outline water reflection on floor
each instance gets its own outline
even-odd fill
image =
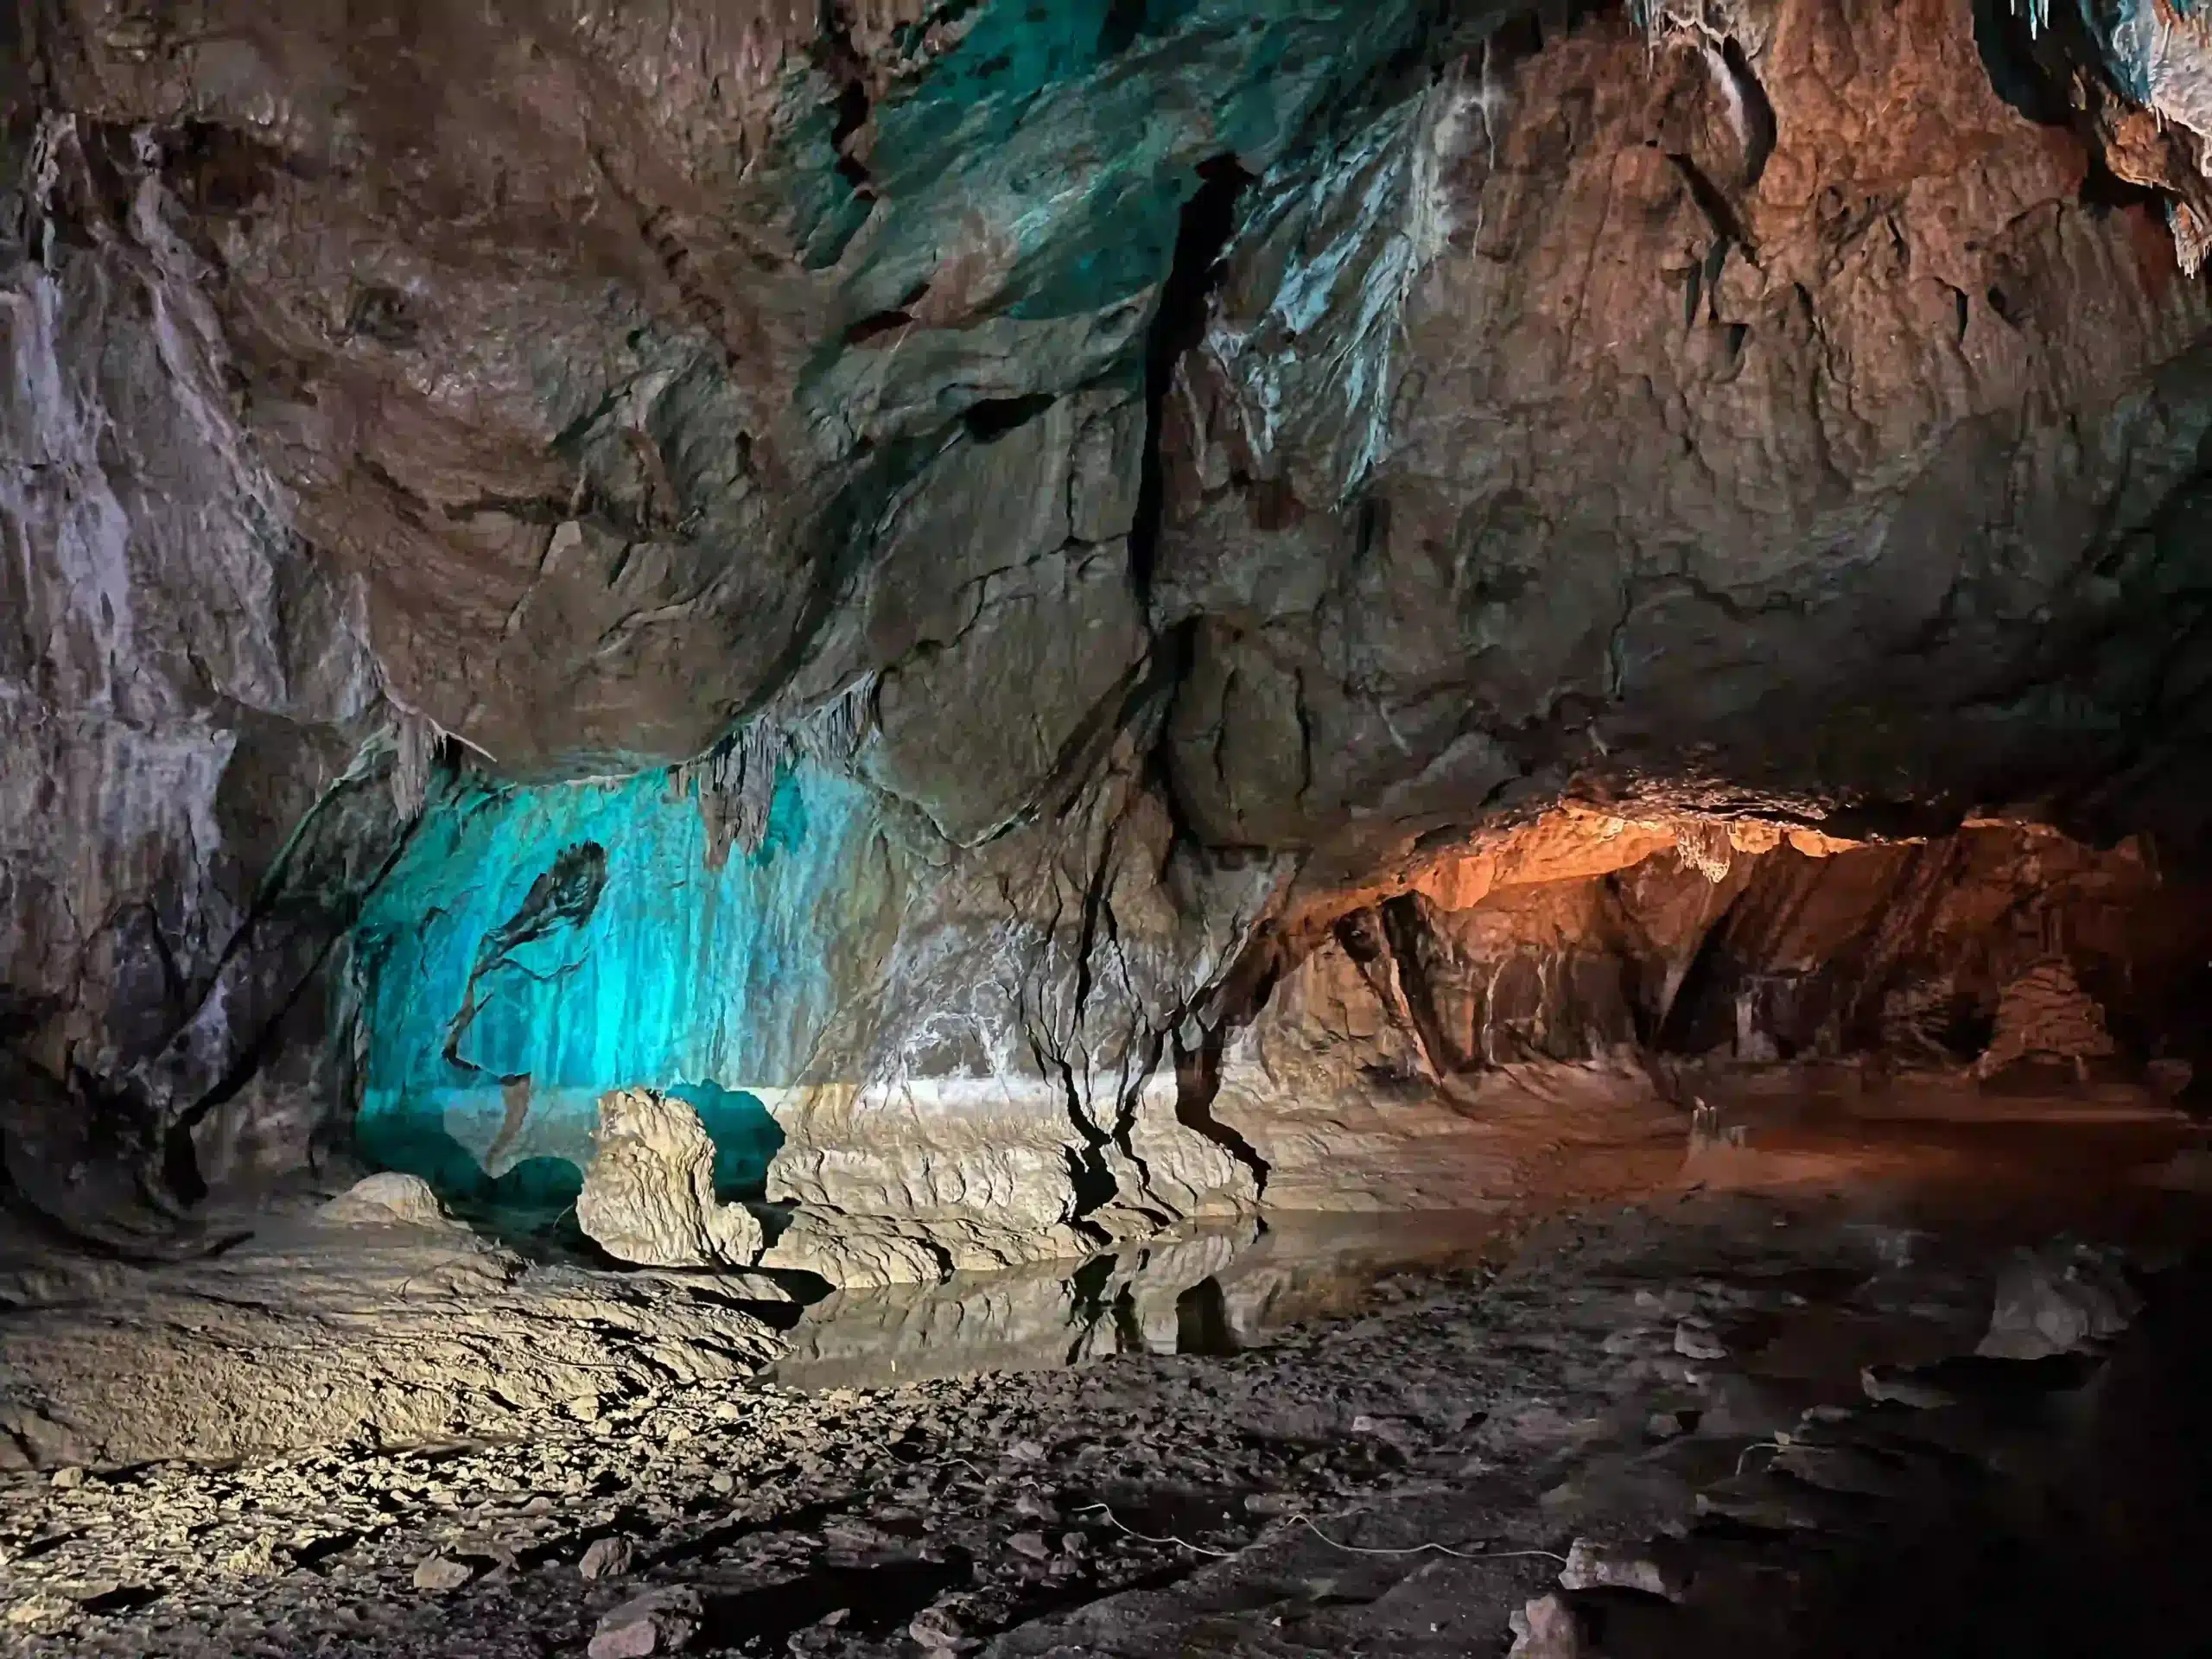
[[[1503,1207],[1479,1212],[1276,1214],[1136,1244],[1081,1262],[956,1276],[943,1284],[839,1291],[807,1307],[787,1334],[790,1352],[767,1375],[779,1384],[798,1388],[870,1387],[992,1370],[1055,1368],[1113,1353],[1221,1354],[1261,1344],[1287,1325],[1355,1314],[1392,1273],[1468,1265],[1503,1254],[1510,1224]],[[1897,1222],[1922,1211],[1958,1228],[1993,1216],[2043,1217],[2048,1230],[2094,1220],[2124,1232],[2158,1212],[2170,1187],[2212,1184],[2212,1151],[2198,1147],[2200,1127],[2141,1090],[2101,1094],[2072,1084],[2024,1098],[1971,1086],[1954,1077],[1892,1084],[1880,1091],[1821,1090],[1818,1077],[1779,1073],[1700,1074],[1694,1093],[1713,1104],[1718,1130],[1709,1145],[1668,1143],[1637,1162],[1561,1170],[1554,1192],[1524,1192],[1512,1209],[1524,1219],[1566,1205],[1707,1189],[1846,1197]]]
[[[1349,1216],[1281,1214],[1179,1233],[1090,1258],[996,1273],[957,1274],[944,1283],[840,1291],[810,1306],[787,1335],[790,1352],[766,1375],[779,1385],[804,1389],[880,1386],[986,1371],[1058,1368],[1097,1356],[1129,1352],[1224,1354],[1264,1344],[1271,1332],[1303,1322],[1356,1313],[1380,1281],[1398,1272],[1476,1265],[1504,1238],[1505,1220],[1496,1212]]]

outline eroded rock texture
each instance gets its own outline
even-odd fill
[[[463,1199],[566,1202],[607,1090],[674,1090],[714,1135],[716,1194],[795,1201],[791,1257],[878,1278],[1027,1258],[1265,1197],[1270,1113],[1411,1078],[1448,1103],[1456,1075],[1528,1054],[1599,1056],[1726,1013],[1729,1040],[1788,1049],[1880,1018],[1919,1030],[1952,993],[1894,984],[1873,938],[1839,1003],[1758,896],[1836,843],[1948,830],[1974,810],[2195,846],[2202,829],[2212,324],[2204,284],[2208,34],[2197,9],[1751,0],[1619,14],[1427,1],[826,4],[168,5],[66,0],[0,21],[7,186],[0,199],[2,800],[8,1161],[18,1206],[79,1229],[299,1165],[356,1110],[361,1150]],[[1626,836],[1544,889],[1499,877],[1563,798]],[[1890,849],[1908,887],[1938,841]]]
[[[2099,854],[2047,829],[1985,823],[1929,842],[1853,846],[1815,836],[1562,811],[1486,853],[1439,861],[1407,890],[1365,899],[1319,927],[1271,944],[1265,1000],[1217,1040],[1190,1079],[1212,1119],[1243,1138],[1266,1173],[1268,1200],[1297,1209],[1448,1208],[1522,1190],[1531,1151],[1623,1143],[1671,1121],[1679,1133],[1690,1103],[1671,1082],[1677,1066],[1860,1059],[2011,1078],[2020,1065],[2140,1077],[2146,1060],[2203,1067],[2189,1010],[2203,994],[2208,933],[2202,892],[2150,868],[2136,842]]]
[[[748,1266],[760,1252],[760,1224],[741,1205],[717,1203],[713,1181],[715,1147],[695,1109],[686,1103],[643,1089],[612,1092],[600,1103],[594,1152],[576,1200],[576,1222],[586,1235],[619,1261],[654,1267]]]

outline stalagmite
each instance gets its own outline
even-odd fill
[[[759,1255],[764,1238],[759,1223],[742,1205],[718,1203],[712,1185],[715,1148],[695,1109],[682,1100],[647,1089],[615,1090],[601,1099],[594,1156],[576,1204],[576,1219],[585,1233],[616,1259],[640,1265],[670,1267],[746,1266]]]
[[[2056,955],[2037,962],[2005,986],[1999,1001],[1993,1038],[1974,1067],[1977,1076],[1987,1077],[2019,1061],[2050,1060],[2069,1062],[2080,1070],[2088,1060],[2109,1058],[2116,1052],[2101,1007],[2081,986],[2069,961]]]

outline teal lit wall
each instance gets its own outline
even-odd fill
[[[579,1180],[599,1096],[617,1086],[657,1085],[692,1099],[716,1139],[725,1188],[756,1186],[779,1137],[758,1092],[794,1082],[834,1010],[887,943],[899,906],[899,877],[866,791],[844,779],[804,769],[782,780],[763,848],[712,869],[697,804],[663,772],[605,784],[461,789],[439,798],[363,916],[354,954],[366,1052],[358,1140],[374,1161],[423,1174],[451,1196],[560,1198]],[[1402,0],[1348,7],[1338,0],[978,0],[957,42],[876,102],[865,191],[833,147],[837,111],[824,101],[789,113],[772,176],[811,266],[832,269],[848,323],[899,308],[970,255],[992,271],[989,310],[1027,323],[1093,315],[1144,294],[1166,276],[1202,163],[1229,155],[1257,175],[1304,165],[1364,177],[1332,146],[1375,124],[1385,65],[1417,43],[1429,9]],[[1387,404],[1389,315],[1356,342],[1325,341],[1347,378],[1345,423],[1367,434]],[[1330,233],[1331,185],[1284,240],[1281,265],[1326,285],[1364,243]],[[1119,365],[1078,355],[1077,379],[1141,372],[1141,344],[1104,331]],[[817,369],[833,410],[846,384],[828,372],[849,358],[838,327],[821,340]],[[1405,284],[1370,258],[1351,276],[1378,295],[1399,295]],[[1277,179],[1251,193],[1260,204],[1305,200]]]
[[[438,800],[365,912],[355,939],[367,1065],[356,1135],[364,1154],[380,1166],[422,1174],[450,1197],[560,1202],[579,1184],[601,1095],[630,1084],[668,1089],[696,1105],[717,1145],[717,1183],[728,1195],[756,1189],[781,1136],[753,1089],[792,1083],[839,997],[839,965],[875,937],[895,908],[894,884],[867,793],[850,781],[808,767],[781,779],[762,847],[709,868],[707,830],[696,799],[660,772],[616,783],[506,788],[466,787]]]
[[[1166,276],[1182,207],[1199,188],[1198,162],[1232,154],[1255,172],[1271,167],[1293,147],[1322,139],[1321,125],[1395,54],[1417,43],[1425,12],[1410,0],[1346,5],[1340,0],[983,0],[954,47],[874,106],[868,195],[836,171],[824,113],[797,125],[788,151],[801,238],[817,269],[836,263],[867,224],[866,255],[845,281],[853,317],[900,305],[915,280],[976,245],[973,233],[986,226],[991,260],[1010,265],[997,304],[1009,315],[1034,321],[1094,313],[1145,290]]]

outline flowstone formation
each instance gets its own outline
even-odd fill
[[[438,1230],[454,1226],[433,1189],[422,1178],[397,1172],[382,1172],[365,1178],[323,1205],[317,1214],[324,1224],[345,1226],[410,1227]]]
[[[2204,283],[2212,23],[2198,4],[1766,1],[1532,10],[1478,0],[961,0],[356,6],[58,0],[0,35],[0,1045],[4,1197],[31,1227],[153,1250],[199,1205],[354,1150],[462,1205],[560,1211],[580,1190],[601,1097],[644,1088],[687,1101],[714,1141],[713,1198],[792,1205],[779,1259],[843,1278],[916,1277],[1082,1249],[1327,1185],[1328,1101],[1372,1114],[1408,1078],[1446,1114],[1465,1070],[1675,1039],[1803,1049],[1823,1020],[1948,1044],[1952,992],[1847,965],[1845,1008],[1801,957],[1752,972],[1758,884],[1840,843],[1934,848],[1971,814],[2201,846],[2212,572],[2212,308]],[[1430,906],[1440,874],[1554,834],[1560,802],[1654,842],[1571,879],[1667,866],[1634,893]],[[1478,976],[1545,933],[1554,968]]]
[[[577,1223],[585,1234],[618,1260],[646,1267],[748,1267],[760,1254],[763,1240],[760,1224],[741,1205],[717,1203],[712,1178],[716,1148],[695,1110],[681,1101],[642,1089],[612,1092],[600,1103],[595,1151],[575,1202]]]

